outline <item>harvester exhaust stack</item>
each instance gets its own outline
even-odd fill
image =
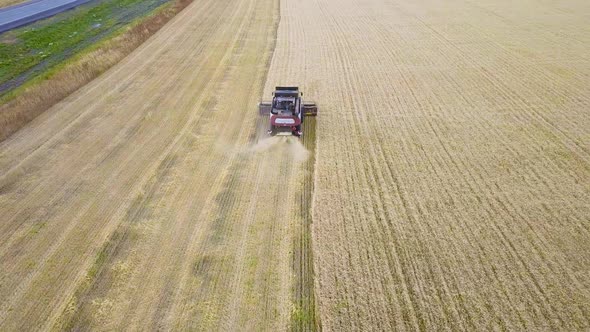
[[[304,102],[302,98],[303,96],[298,87],[276,87],[272,101],[264,101],[259,103],[259,114],[265,116],[269,115],[270,123],[269,135],[293,135],[298,136],[302,135],[301,126],[304,120],[305,116],[317,116],[318,110],[316,103],[312,102]]]

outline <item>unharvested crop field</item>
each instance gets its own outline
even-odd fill
[[[586,330],[590,329],[590,74],[590,3],[586,1],[460,1],[311,0],[307,1],[282,1],[281,20],[269,81],[302,84],[308,96],[319,101],[321,115],[318,120],[313,219],[314,256],[321,323],[326,330],[520,330]]]
[[[590,328],[590,94],[590,4],[585,1],[347,0],[196,0],[154,36],[115,67],[39,117],[0,145],[0,330],[97,329],[104,330],[247,330],[322,329],[330,331],[357,330],[586,330]],[[303,141],[293,138],[264,138],[265,122],[257,117],[256,102],[278,85],[301,85],[307,99],[318,101],[321,116],[305,125]]]

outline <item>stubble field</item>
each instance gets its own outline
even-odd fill
[[[287,0],[197,0],[120,64],[45,113],[0,146],[0,330],[62,329],[147,330],[350,330],[584,330],[590,328],[590,120],[590,46],[589,5],[584,1],[545,2],[489,0],[485,1]],[[305,123],[304,138],[264,138],[265,120],[257,118],[256,104],[261,96],[269,96],[275,85],[297,85],[320,106],[319,118]]]
[[[264,124],[255,117],[273,47],[278,19],[278,3],[269,0],[223,1],[195,1],[147,42],[111,70],[48,111],[0,145],[0,209],[3,218],[0,228],[0,330],[237,330],[286,330],[291,320],[293,289],[292,257],[295,223],[300,219],[301,165],[308,156],[300,142],[294,139],[268,140],[257,134]]]

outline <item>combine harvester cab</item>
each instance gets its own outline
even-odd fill
[[[272,101],[268,102],[261,102],[259,105],[259,114],[265,116],[269,115],[270,127],[268,133],[273,136],[278,135],[292,135],[299,136],[302,134],[301,127],[305,116],[317,116],[317,107],[315,103],[311,102],[305,102],[302,100],[303,94],[300,92],[298,87],[276,87]]]

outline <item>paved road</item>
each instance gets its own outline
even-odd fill
[[[38,20],[52,16],[64,11],[75,7],[81,4],[88,2],[92,0],[35,0],[2,9],[0,9],[0,33],[31,23]]]

